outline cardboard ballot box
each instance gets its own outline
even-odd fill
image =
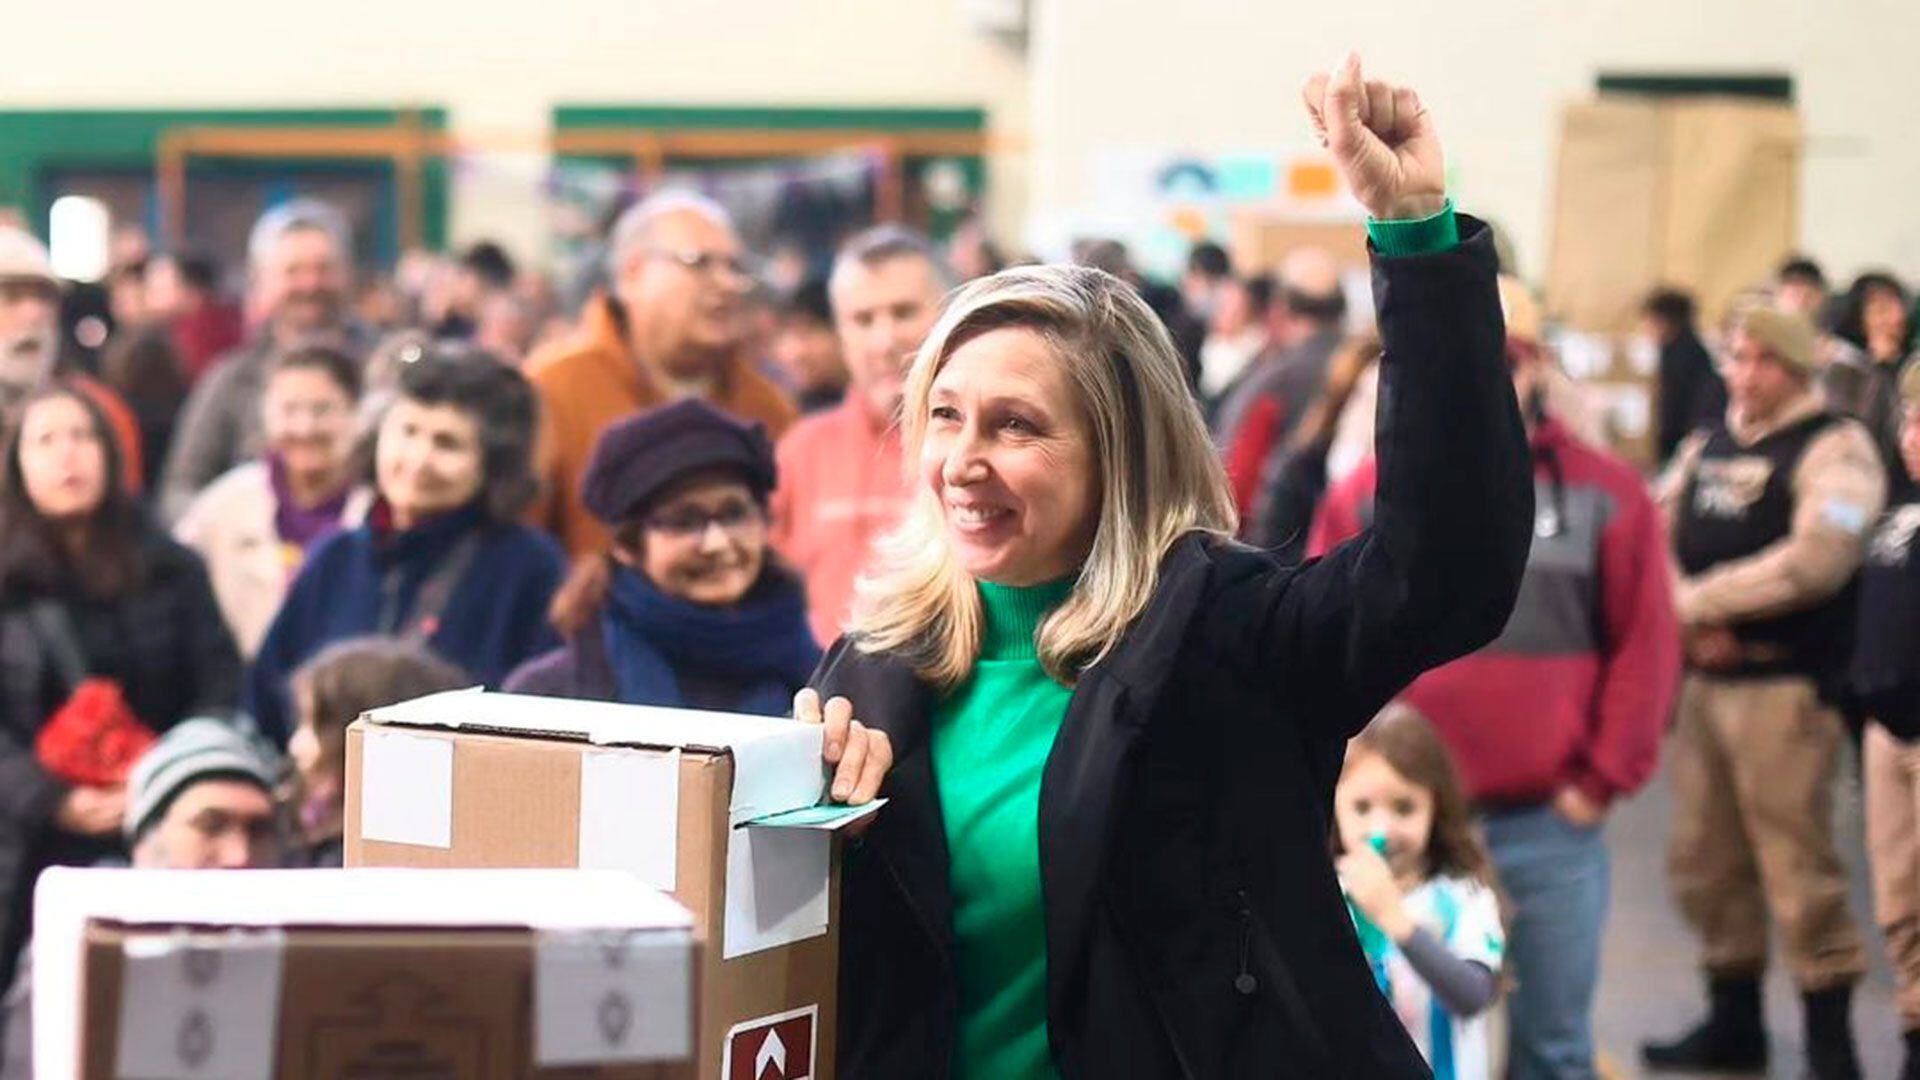
[[[624,870],[674,896],[690,910],[702,943],[696,1060],[701,1080],[830,1080],[836,1018],[837,943],[833,830],[872,810],[819,806],[826,787],[820,726],[780,719],[456,690],[373,711],[349,728],[347,747],[346,860],[349,866],[478,867],[574,867]]]
[[[682,1080],[690,1075],[698,946],[685,908],[630,876],[613,872],[364,870],[178,871],[52,869],[39,880],[32,959],[34,1075],[41,1080],[188,1080],[336,1080],[343,1077],[430,1077],[490,1080],[551,1077],[572,1080]]]

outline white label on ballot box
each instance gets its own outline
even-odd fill
[[[376,729],[367,732],[362,745],[362,781],[359,787],[362,839],[447,849],[452,846],[453,782],[453,745],[449,740]]]
[[[599,749],[582,755],[577,866],[581,869],[622,870],[633,874],[648,885],[668,893],[676,888],[680,750],[654,751]]]
[[[535,960],[535,1053],[537,1066],[558,1066],[682,1061],[692,1057],[693,1019],[693,946],[690,930],[547,932],[540,934]]]
[[[181,931],[132,936],[125,942],[116,1075],[147,1080],[200,1080],[272,1076],[274,1069],[284,936],[279,930],[250,930],[212,934]]]

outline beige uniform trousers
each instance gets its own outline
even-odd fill
[[[1867,837],[1877,920],[1883,930],[1898,986],[1897,1003],[1905,1029],[1920,1028],[1920,743],[1901,742],[1876,724],[1867,725],[1863,754]]]
[[[1833,833],[1834,790],[1846,732],[1839,716],[1820,702],[1811,679],[1792,676],[1732,680],[1688,673],[1683,684],[1669,769],[1674,795],[1668,874],[1681,910],[1702,940],[1706,971],[1719,975],[1759,974],[1767,964],[1769,919],[1778,926],[1791,975],[1804,991],[1853,982],[1866,970],[1863,939],[1847,905],[1847,883]]]

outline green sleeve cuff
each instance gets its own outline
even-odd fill
[[[1459,229],[1453,201],[1449,197],[1440,211],[1428,217],[1414,220],[1377,220],[1369,218],[1366,225],[1369,236],[1381,256],[1391,257],[1430,254],[1451,250],[1459,244]]]

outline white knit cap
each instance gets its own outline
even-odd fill
[[[0,281],[17,281],[24,280],[41,282],[57,290],[62,283],[53,270],[48,250],[36,237],[25,231],[11,226],[0,226]]]

